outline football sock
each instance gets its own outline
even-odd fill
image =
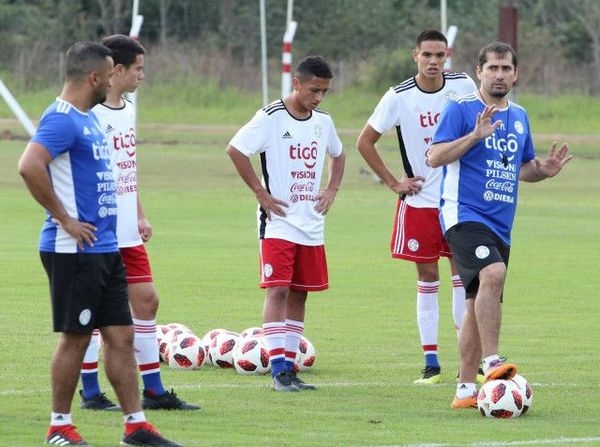
[[[458,383],[457,386],[456,396],[460,399],[462,399],[473,396],[473,394],[477,391],[476,388],[476,384],[474,383]]]
[[[263,331],[269,352],[269,356],[272,369],[271,373],[273,377],[286,370],[285,361],[285,338],[286,340],[285,330],[286,324],[283,322],[269,322],[263,324]]]
[[[51,427],[59,427],[68,425],[72,425],[72,422],[71,413],[67,413],[67,414],[51,412],[51,424],[50,422]]]
[[[500,360],[500,357],[496,354],[489,356],[484,358],[483,363],[483,367],[484,373],[488,373],[487,372],[490,367],[490,365],[492,362]]]
[[[289,371],[293,371],[299,345],[304,329],[304,322],[295,320],[286,319],[285,348],[285,359],[286,369]]]
[[[146,420],[144,412],[140,411],[141,412],[132,413],[124,415],[125,427],[125,435],[129,435],[146,424]]]
[[[425,367],[439,367],[437,352],[438,323],[439,319],[438,297],[439,281],[431,282],[417,281],[418,290],[417,297],[417,319],[421,342],[425,357]]]
[[[453,305],[452,309],[453,317],[458,337],[458,332],[462,322],[464,315],[466,311],[466,296],[464,288],[461,280],[459,275],[453,275],[451,278],[453,287],[452,291],[452,299]]]
[[[161,395],[165,393],[160,374],[159,354],[156,330],[156,320],[142,320],[133,318],[134,330],[134,345],[136,358],[143,382],[144,389],[152,395]]]
[[[81,366],[81,370],[80,374],[84,398],[89,399],[101,393],[100,386],[98,380],[98,364],[100,344],[99,342],[100,334],[97,328],[93,332]]]

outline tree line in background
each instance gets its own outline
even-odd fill
[[[595,95],[599,93],[600,59],[600,0],[489,0],[448,0],[448,24],[458,26],[459,31],[454,50],[453,67],[473,74],[479,47],[497,39],[499,5],[512,4],[518,8],[519,23],[518,48],[521,63],[519,84],[522,90],[550,94],[566,91]],[[410,53],[417,33],[427,27],[440,28],[439,0],[294,0],[294,18],[298,23],[294,44],[294,60],[308,54],[321,54],[333,63],[338,89],[357,84],[368,88],[381,90],[412,75],[415,69]],[[222,85],[246,89],[261,88],[259,0],[140,0],[140,13],[145,17],[140,39],[149,51],[148,68],[149,82],[183,82],[209,78]],[[60,83],[62,54],[76,40],[95,40],[112,33],[128,33],[131,20],[132,0],[0,0],[0,71],[13,82],[16,89],[53,85]],[[281,56],[281,42],[285,27],[287,0],[266,0],[268,53],[270,58],[270,80],[272,85],[278,85]]]

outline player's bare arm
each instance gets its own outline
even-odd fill
[[[386,166],[375,145],[381,136],[372,126],[366,124],[358,138],[357,145],[357,149],[370,167],[375,173],[394,193],[411,195],[418,193],[421,189],[422,183],[426,179],[420,176],[410,177],[404,177],[399,181]]]
[[[561,171],[565,164],[569,162],[574,156],[569,152],[569,148],[567,144],[563,144],[557,151],[556,146],[558,145],[554,142],[547,157],[543,161],[536,157],[536,158],[522,165],[519,178],[521,181],[530,182],[537,182],[555,176]]]
[[[497,105],[491,104],[486,106],[482,112],[477,114],[476,125],[472,132],[454,141],[433,144],[427,153],[428,161],[429,165],[434,168],[449,164],[457,160],[469,150],[475,143],[492,135],[502,124],[501,120],[492,123],[492,118],[498,109]]]
[[[149,241],[153,234],[152,227],[145,215],[145,214],[138,192],[137,199],[137,203],[138,225],[138,230],[141,237],[144,242]]]
[[[345,153],[342,152],[342,154],[335,158],[329,158],[328,168],[329,167],[329,178],[327,186],[324,190],[320,191],[318,195],[315,198],[317,202],[314,210],[321,214],[326,215],[335,200],[343,176],[345,165]]]
[[[65,231],[75,239],[80,249],[83,250],[85,244],[92,246],[97,239],[94,233],[97,229],[92,225],[85,222],[81,222],[74,218],[68,215],[64,207],[54,192],[47,169],[52,159],[48,151],[41,145],[31,141],[26,148],[18,163],[18,170],[31,194],[38,203],[48,210],[52,216],[54,221],[61,225]]]
[[[289,207],[287,203],[272,196],[262,185],[256,174],[248,157],[232,146],[228,145],[227,152],[240,176],[250,189],[255,193],[257,201],[265,211],[269,220],[271,220],[271,212],[283,218],[287,215],[282,207]]]

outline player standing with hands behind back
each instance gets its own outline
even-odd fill
[[[421,377],[414,382],[420,384],[435,384],[441,380],[441,368],[438,359],[438,333],[439,311],[438,301],[439,277],[438,260],[442,257],[449,258],[452,276],[452,305],[454,322],[458,332],[463,317],[466,304],[464,290],[439,224],[439,205],[441,169],[433,169],[426,162],[426,154],[436,130],[439,117],[446,102],[471,93],[477,89],[473,80],[464,73],[444,73],[443,69],[448,53],[446,37],[437,30],[429,29],[421,32],[417,37],[413,56],[418,72],[415,76],[391,88],[382,98],[358,138],[357,148],[372,169],[394,193],[399,194],[391,244],[392,257],[414,262],[417,274],[417,321],[425,362]],[[401,155],[406,177],[399,181],[387,167],[375,147],[382,134],[396,127]]]
[[[486,380],[509,379],[516,374],[517,366],[498,356],[503,291],[509,258],[512,227],[516,210],[519,181],[536,182],[555,176],[572,157],[565,143],[557,152],[555,143],[544,161],[540,161],[535,155],[527,112],[522,107],[506,98],[518,78],[517,55],[513,48],[503,43],[497,42],[481,48],[476,72],[481,85],[478,91],[456,102],[447,103],[427,158],[433,167],[443,166],[442,193],[440,221],[445,237],[451,246],[456,264],[467,293],[467,308],[459,338],[461,361],[459,382],[451,408],[466,408],[477,407],[475,378],[479,362],[482,356]]]
[[[300,62],[292,80],[293,92],[283,99],[277,100],[256,113],[253,119],[239,130],[228,146],[227,152],[244,182],[255,193],[258,204],[258,228],[260,243],[260,287],[267,289],[263,313],[263,330],[268,345],[275,390],[292,392],[316,388],[299,379],[294,371],[294,362],[304,327],[305,305],[308,292],[328,289],[328,277],[324,245],[324,217],[334,202],[344,172],[345,156],[331,117],[317,107],[331,87],[332,74],[329,65],[319,56],[309,56]],[[260,152],[263,182],[259,180],[249,160],[249,156]],[[321,176],[327,154],[329,157],[329,174],[327,188],[320,190]]]

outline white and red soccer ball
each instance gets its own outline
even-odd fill
[[[204,348],[201,344],[200,339],[191,333],[182,333],[175,337],[168,347],[168,363],[171,368],[176,369],[197,369],[201,368],[205,360],[205,353]]]
[[[531,406],[533,398],[533,393],[532,388],[528,381],[522,375],[516,374],[511,380],[517,384],[521,391],[523,399],[523,407],[521,415],[525,415]]]
[[[236,371],[241,374],[248,375],[255,375],[266,374],[270,369],[269,353],[264,338],[260,337],[250,337],[244,339],[240,338],[239,347],[238,345],[233,354],[233,361]]]
[[[209,346],[208,355],[211,363],[215,366],[222,368],[234,368],[233,359],[233,353],[238,343],[239,338],[238,334],[228,331],[218,333],[212,340]]]
[[[484,416],[491,418],[515,418],[521,415],[524,407],[524,397],[523,393],[515,381],[511,380],[493,380],[484,384],[479,391],[477,399],[477,403],[480,413]]]
[[[301,371],[305,371],[311,368],[315,362],[315,358],[316,353],[313,345],[306,337],[302,336],[301,340],[300,340],[295,362],[294,369],[296,372]]]
[[[245,339],[245,338],[256,337],[261,337],[264,335],[262,327],[249,327],[241,332],[240,334],[240,338]]]

